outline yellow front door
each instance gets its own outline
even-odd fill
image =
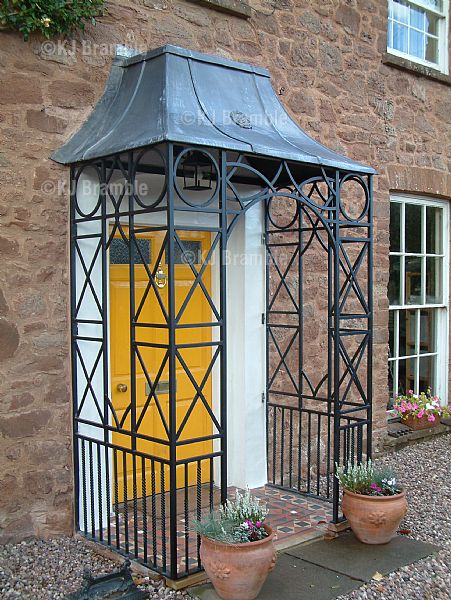
[[[166,346],[170,338],[164,312],[168,313],[168,295],[166,250],[161,251],[166,236],[162,232],[136,234],[140,252],[135,252],[134,286],[136,325],[134,329],[137,346],[134,365],[136,376],[136,420],[138,433],[153,440],[138,438],[136,451],[153,457],[169,459],[168,435],[169,421],[169,362],[166,348],[142,345],[148,343]],[[132,414],[131,399],[131,375],[133,362],[130,351],[130,274],[128,245],[118,233],[110,246],[110,342],[112,403],[122,430],[130,431]],[[210,249],[211,234],[207,232],[183,232],[177,232],[184,245],[184,253],[175,243],[175,281],[176,317],[183,308],[176,334],[176,345],[209,343],[212,339],[212,327],[184,327],[188,325],[212,322],[212,309],[201,287],[197,284],[191,298],[184,308],[185,300],[195,280],[190,261],[198,272]],[[176,387],[177,427],[180,442],[212,435],[212,422],[206,404],[211,408],[212,388],[212,374],[207,375],[212,356],[211,345],[179,348],[180,357],[176,359]],[[142,488],[140,459],[133,461],[131,453],[123,460],[122,452],[117,452],[115,464],[118,480],[118,501],[133,498],[133,489],[140,497]],[[177,461],[212,452],[212,440],[181,445],[177,447]],[[186,474],[184,464],[177,468],[177,487],[197,483],[197,463],[190,463]],[[153,287],[148,290],[149,276],[142,262],[146,262],[151,273],[159,260],[158,296]],[[112,435],[113,445],[123,448],[131,448],[131,437],[116,430]],[[203,272],[202,283],[211,296],[211,265]],[[155,492],[161,491],[161,464],[155,460]],[[202,390],[206,403],[199,396],[191,409],[198,392],[192,380],[200,387],[205,378]],[[150,393],[150,389],[159,375],[156,391],[159,407]],[[151,481],[151,461],[146,461],[146,480]],[[165,492],[169,489],[169,469],[165,467]],[[209,481],[209,473],[202,473],[202,482]],[[123,227],[124,234],[128,237],[128,229]],[[118,427],[113,418],[111,426]]]

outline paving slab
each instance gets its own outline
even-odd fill
[[[385,575],[401,567],[417,561],[439,551],[439,547],[402,536],[396,536],[389,544],[379,545],[370,545],[359,542],[352,533],[346,533],[330,541],[322,540],[309,545],[301,545],[284,551],[289,555],[362,581],[369,581],[376,572]]]
[[[330,570],[294,557],[284,553],[278,556],[276,567],[269,576],[257,600],[332,600],[340,595],[349,593],[362,585],[361,581],[337,573]],[[188,590],[193,599],[200,600],[221,600],[211,585],[207,584]]]

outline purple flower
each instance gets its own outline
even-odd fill
[[[256,524],[255,524],[257,528],[261,528],[262,524],[262,522],[260,521],[256,521]]]

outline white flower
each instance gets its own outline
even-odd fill
[[[242,528],[246,530],[250,529],[249,528],[249,524],[247,522],[243,522],[241,525],[241,529]]]
[[[431,403],[427,403],[426,405],[426,409],[430,410],[433,409],[433,405]]]
[[[397,479],[393,478],[389,480],[388,479],[384,479],[383,478],[382,483],[387,486],[394,487],[396,484],[396,480]]]

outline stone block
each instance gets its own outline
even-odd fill
[[[0,105],[17,104],[23,105],[38,104],[42,104],[43,100],[42,92],[40,82],[38,79],[18,74],[12,71],[10,76],[2,77],[2,84],[0,87]]]
[[[44,109],[41,110],[27,110],[27,123],[29,127],[45,132],[54,133],[63,133],[67,126],[67,120],[47,114]]]
[[[69,85],[66,80],[55,80],[49,86],[49,92],[51,100],[53,106],[64,108],[81,108],[91,106],[93,105],[95,97],[93,89],[88,83],[73,81],[71,81]]]
[[[49,421],[51,414],[49,410],[43,409],[38,409],[31,411],[22,413],[18,415],[12,415],[4,416],[0,421],[0,432],[4,437],[11,438],[24,438],[32,435],[43,429]]]
[[[0,320],[0,362],[4,361],[13,357],[19,345],[20,337],[16,325],[7,321],[3,316]]]

